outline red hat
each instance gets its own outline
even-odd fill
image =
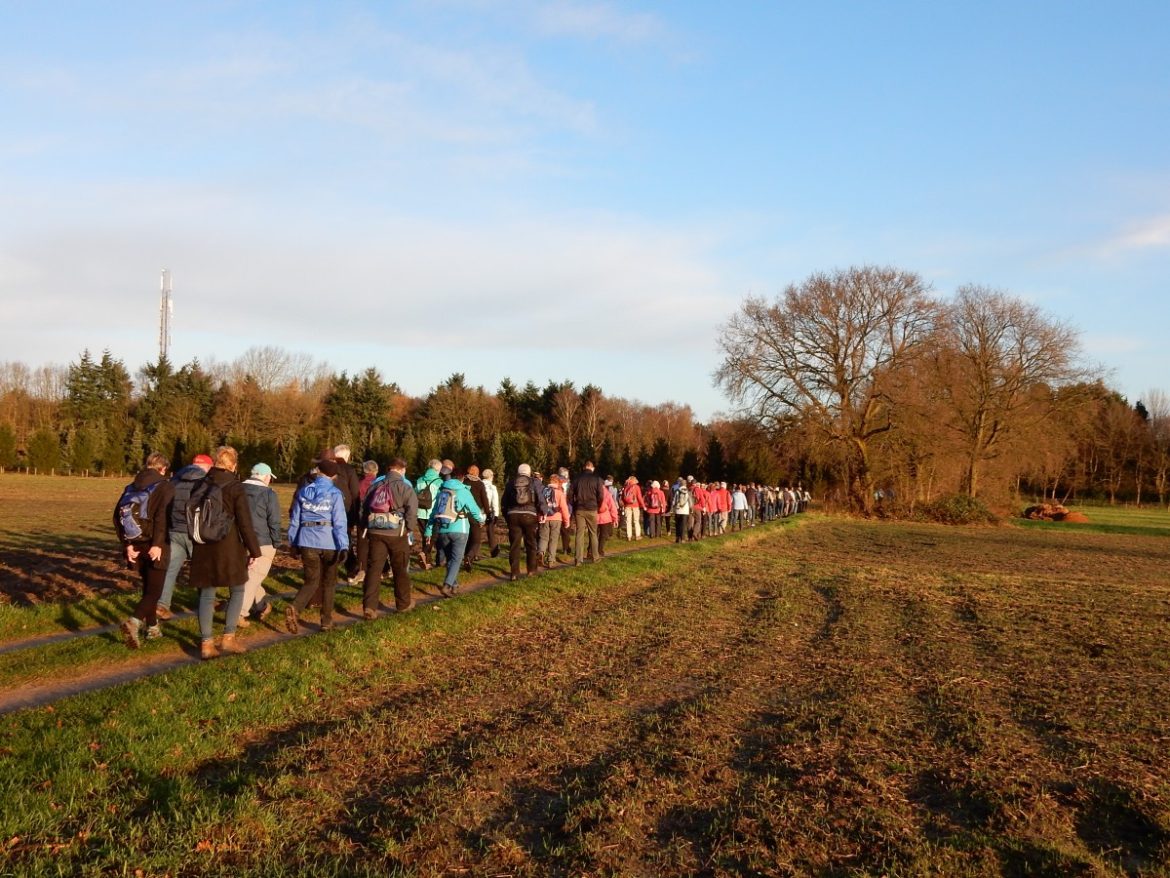
[[[210,468],[214,466],[214,461],[208,454],[197,454],[192,461],[193,465],[204,466]]]

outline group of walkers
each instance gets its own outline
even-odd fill
[[[285,626],[290,633],[300,632],[300,616],[310,604],[320,604],[320,630],[330,631],[338,579],[362,587],[364,619],[377,619],[384,571],[393,578],[396,612],[407,612],[415,606],[409,568],[444,565],[443,596],[458,594],[458,574],[480,559],[484,547],[495,558],[501,553],[501,532],[507,531],[509,579],[536,575],[561,563],[579,565],[604,559],[608,540],[620,531],[629,542],[673,534],[676,542],[702,539],[804,511],[812,497],[803,488],[702,482],[689,475],[672,483],[628,477],[621,486],[599,475],[590,460],[573,477],[564,466],[546,477],[526,463],[500,488],[491,470],[434,459],[414,482],[406,477],[407,462],[396,457],[383,474],[375,461],[366,461],[358,475],[348,445],[323,450],[297,485],[288,513],[287,544],[303,565],[303,583],[285,610]],[[263,584],[285,535],[271,467],[259,462],[241,482],[236,449],[223,445],[211,456],[201,454],[167,479],[168,459],[155,453],[120,497],[113,516],[127,562],[141,577],[143,595],[134,612],[120,627],[128,648],[161,636],[160,622],[170,619],[174,587],[184,562],[190,562],[189,583],[199,591],[198,613],[202,659],[244,651],[236,630],[267,617],[273,608]],[[213,626],[217,588],[228,588],[222,636],[216,646]]]

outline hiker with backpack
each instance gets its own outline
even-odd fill
[[[498,524],[502,516],[499,490],[494,483],[494,472],[490,469],[485,469],[482,474],[482,479],[487,499],[487,505],[483,510],[487,517],[487,534],[491,557],[498,557],[500,550],[499,541]]]
[[[414,486],[418,500],[418,530],[425,535],[417,550],[421,555],[423,571],[430,569],[430,558],[433,554],[433,546],[427,526],[433,510],[436,497],[443,481],[441,474],[443,462],[437,459],[431,459],[426,470],[417,480]]]
[[[153,453],[147,458],[145,466],[125,488],[115,506],[113,517],[115,530],[121,542],[127,566],[138,573],[142,586],[142,597],[131,616],[122,623],[121,630],[126,646],[131,649],[139,648],[142,625],[146,625],[145,639],[156,639],[162,635],[158,624],[157,607],[162,591],[169,559],[168,521],[175,488],[165,476],[168,464],[167,458],[159,453]]]
[[[362,476],[359,482],[358,493],[358,516],[359,520],[355,532],[351,534],[351,539],[354,550],[352,554],[356,561],[353,575],[349,577],[348,583],[352,585],[360,583],[364,583],[368,560],[369,545],[367,540],[363,535],[363,529],[360,524],[361,510],[372,486],[383,478],[378,476],[379,466],[375,460],[366,460],[362,465]]]
[[[690,538],[690,520],[694,502],[692,494],[687,482],[679,477],[673,491],[670,510],[674,520],[675,542],[676,544]]]
[[[183,565],[192,557],[193,544],[187,532],[186,515],[186,502],[195,483],[203,479],[214,463],[208,454],[196,454],[189,465],[177,471],[172,478],[174,494],[170,509],[169,528],[169,560],[162,590],[156,611],[159,619],[163,621],[171,619],[173,614],[171,608],[175,586]]]
[[[317,590],[321,590],[320,630],[324,633],[333,629],[332,619],[339,565],[349,546],[349,534],[344,495],[335,483],[341,470],[334,460],[321,460],[317,463],[313,480],[298,488],[291,507],[288,539],[290,546],[299,552],[304,571],[304,581],[292,604],[286,608],[286,629],[296,635],[300,630],[299,614],[304,610]]]
[[[642,540],[642,513],[645,506],[644,497],[636,476],[630,475],[624,482],[621,492],[621,506],[626,540]]]
[[[400,614],[414,608],[412,584],[409,574],[409,563],[412,546],[420,541],[418,510],[418,498],[412,486],[405,480],[406,462],[401,457],[391,461],[387,475],[376,481],[364,500],[360,516],[359,533],[363,535],[368,546],[368,562],[366,568],[363,593],[363,617],[368,620],[377,618],[380,602],[381,571],[389,558],[395,591],[395,608]]]
[[[515,581],[519,578],[521,542],[525,553],[526,569],[528,576],[539,574],[540,569],[539,541],[538,532],[541,521],[549,512],[546,502],[545,486],[532,473],[530,465],[522,463],[518,468],[516,476],[506,484],[501,501],[503,512],[508,525],[510,546],[509,550],[510,580]]]
[[[249,616],[253,614],[261,621],[272,611],[267,592],[263,589],[263,583],[269,573],[278,548],[282,541],[280,502],[275,492],[270,486],[273,476],[272,468],[263,462],[253,465],[249,477],[243,484],[252,514],[252,522],[262,554],[249,568],[241,613],[237,626],[244,628],[249,626]]]
[[[567,526],[570,520],[570,515],[561,478],[556,474],[551,474],[543,490],[545,502],[546,512],[542,517],[539,529],[537,545],[541,565],[547,570],[556,566],[559,538],[562,528]]]
[[[667,512],[668,506],[666,495],[662,489],[660,481],[653,480],[644,494],[644,499],[646,515],[646,524],[645,531],[650,538],[657,538],[663,534],[661,529],[662,516]]]
[[[610,490],[610,483],[607,479],[606,488],[602,497],[602,502],[597,513],[598,543],[598,554],[600,558],[604,558],[606,553],[606,545],[615,528],[616,524],[619,519],[619,513],[617,503],[614,494]]]
[[[186,509],[187,530],[194,543],[190,572],[191,585],[200,591],[198,610],[201,644],[201,659],[212,659],[223,653],[241,653],[246,650],[236,639],[235,633],[242,610],[249,568],[261,554],[245,489],[237,476],[238,454],[232,446],[221,446],[216,452],[212,469],[192,490]],[[218,650],[213,640],[213,621],[217,588],[227,587],[229,592],[222,638]]]
[[[458,591],[457,578],[467,545],[469,533],[469,519],[477,520],[482,524],[486,518],[467,486],[458,478],[452,466],[444,462],[439,472],[442,478],[424,534],[432,539],[436,550],[438,562],[446,564],[446,573],[441,589],[446,596],[453,597]]]
[[[468,467],[463,481],[485,515],[485,522],[482,524],[473,519],[469,520],[469,536],[467,549],[464,556],[463,567],[466,571],[471,569],[471,564],[479,560],[480,549],[485,539],[487,529],[489,505],[486,487],[480,476],[480,471],[477,465],[473,464]]]

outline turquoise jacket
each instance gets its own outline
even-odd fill
[[[420,502],[417,515],[420,520],[429,519],[431,513],[443,480],[439,472],[432,468],[428,468],[416,481],[414,486],[416,494],[421,494],[427,485],[431,485],[432,501],[430,507],[426,507]]]
[[[486,517],[466,485],[460,481],[449,478],[432,488],[436,503],[432,509],[425,528],[425,536],[430,537],[434,533],[468,533],[470,529],[469,519],[473,518],[482,525],[486,521]],[[436,518],[438,494],[443,488],[455,491],[455,507],[459,515],[454,521]]]

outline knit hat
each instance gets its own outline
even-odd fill
[[[192,464],[198,466],[203,466],[210,468],[215,465],[213,460],[208,454],[198,454],[192,459]]]
[[[531,477],[532,472],[530,464],[525,463],[518,465],[517,474]]]

